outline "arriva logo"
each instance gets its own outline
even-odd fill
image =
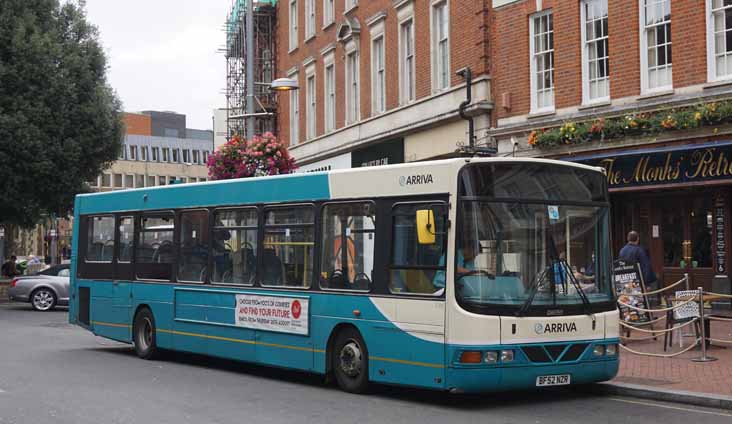
[[[434,183],[432,174],[420,174],[422,175],[401,176],[399,179],[399,184],[402,186],[417,185],[426,184],[430,184]]]
[[[569,323],[549,323],[545,324],[539,323],[535,324],[534,329],[537,334],[554,333],[558,333],[577,332],[576,322],[571,322]]]

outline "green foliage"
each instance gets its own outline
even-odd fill
[[[705,103],[691,106],[640,113],[629,113],[625,115],[605,118],[599,118],[593,121],[573,122],[569,121],[558,127],[536,130],[531,132],[528,137],[529,145],[546,148],[561,145],[586,143],[595,141],[608,142],[632,136],[651,136],[668,131],[685,130],[728,123],[732,123],[732,100]]]
[[[0,9],[0,183],[0,222],[29,226],[35,223],[43,213],[63,214],[71,208],[75,194],[88,190],[86,182],[94,179],[115,160],[122,145],[123,125],[121,119],[121,103],[106,81],[106,59],[98,38],[97,28],[86,21],[83,1],[60,4],[58,0],[3,0]]]

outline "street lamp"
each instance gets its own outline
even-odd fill
[[[299,90],[298,82],[296,80],[289,78],[279,78],[272,81],[269,88],[273,91],[279,91],[281,92]]]

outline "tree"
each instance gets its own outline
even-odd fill
[[[238,135],[233,136],[230,140],[210,156],[207,163],[209,170],[209,177],[213,180],[217,180],[293,173],[297,168],[295,161],[284,146],[278,142],[275,136],[268,132],[261,136],[254,136],[249,142]]]
[[[30,227],[45,214],[63,215],[71,209],[76,194],[88,191],[88,181],[93,180],[116,159],[122,147],[123,125],[121,117],[121,104],[106,79],[107,65],[96,27],[86,21],[85,1],[59,3],[59,0],[2,0],[0,11],[0,185],[0,223]]]

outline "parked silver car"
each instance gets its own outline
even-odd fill
[[[32,276],[20,276],[15,278],[11,283],[8,293],[10,301],[26,302],[30,302],[33,308],[39,311],[50,311],[58,305],[68,305],[69,297],[70,275],[70,269],[68,264],[51,267]]]

